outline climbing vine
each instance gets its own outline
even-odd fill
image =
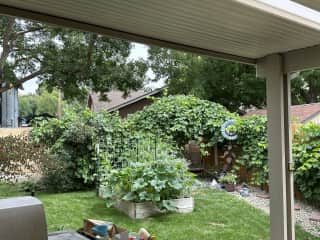
[[[201,148],[203,154],[207,154],[206,150],[218,142],[222,142],[224,140],[220,130],[221,126],[226,120],[239,118],[236,114],[230,113],[226,108],[219,104],[197,98],[193,96],[176,95],[156,99],[154,103],[143,110],[132,115],[129,120],[131,122],[133,129],[141,131],[154,132],[164,135],[171,136],[176,142],[179,147],[183,146],[190,140],[196,140]]]
[[[240,166],[244,166],[249,174],[251,175],[251,183],[256,185],[260,185],[264,184],[268,182],[268,176],[269,170],[267,162],[267,119],[264,117],[255,116],[241,119],[237,122],[237,130],[239,138],[237,139],[237,143],[241,146],[242,150],[241,154],[236,161],[237,165],[235,167],[238,171]]]
[[[298,188],[303,194],[306,199],[315,202],[319,205],[320,197],[320,125],[311,123],[309,123],[300,127],[295,135],[294,139],[293,150],[293,156],[295,163],[295,182]]]

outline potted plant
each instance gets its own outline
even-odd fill
[[[228,173],[225,175],[220,177],[219,180],[219,181],[222,185],[226,191],[231,192],[235,191],[236,182],[237,178],[237,175],[233,173]]]

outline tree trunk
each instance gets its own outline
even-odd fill
[[[18,90],[17,88],[13,88],[1,94],[1,127],[6,128],[17,128],[18,126]]]

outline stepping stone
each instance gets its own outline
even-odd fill
[[[266,199],[270,199],[270,196],[267,194],[257,194],[256,196],[260,198]]]
[[[313,212],[310,218],[308,219],[312,221],[320,222],[320,213],[318,212],[314,212],[314,214]]]
[[[296,205],[295,203],[294,210],[299,211],[301,210],[301,205],[297,203]]]

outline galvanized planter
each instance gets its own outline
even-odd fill
[[[156,205],[151,202],[140,203],[136,203],[127,201],[120,201],[119,203],[114,206],[118,209],[133,219],[142,219],[158,214],[163,213]],[[188,213],[193,211],[194,207],[194,199],[191,197],[187,198],[183,198],[171,200],[175,205],[177,208],[176,212],[181,213]]]

